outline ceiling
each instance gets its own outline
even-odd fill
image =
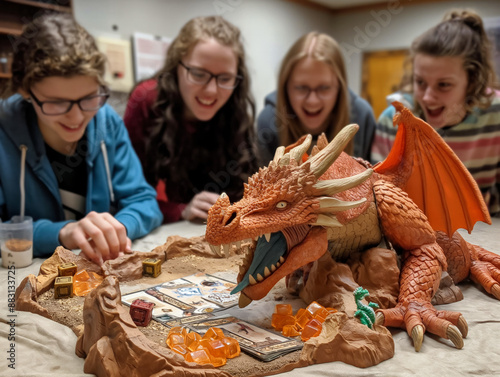
[[[377,4],[384,3],[384,0],[307,0],[310,2],[316,3],[327,7],[333,9],[352,8],[365,5],[373,4]]]

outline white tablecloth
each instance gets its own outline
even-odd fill
[[[455,349],[449,341],[426,335],[421,351],[417,354],[413,348],[412,342],[405,331],[392,329],[395,345],[395,357],[371,368],[361,369],[339,362],[315,365],[282,374],[284,376],[402,376],[465,376],[469,375],[500,376],[500,302],[470,282],[460,285],[465,297],[463,301],[440,307],[440,309],[459,311],[465,316],[469,326],[469,333],[462,350]],[[0,376],[89,376],[83,372],[84,360],[75,355],[76,336],[69,328],[35,314],[20,312],[8,314],[8,295],[10,286],[17,286],[28,273],[37,275],[43,259],[35,259],[31,266],[16,270],[15,276],[11,275],[9,280],[7,268],[0,268]],[[169,235],[178,235],[188,237],[204,234],[205,226],[181,222],[159,228],[145,238],[135,241],[133,245],[133,250],[148,251],[163,243]],[[478,223],[471,235],[461,233],[468,240],[500,255],[500,219],[495,218],[492,227],[482,223]],[[245,309],[245,318],[249,320],[269,315],[274,310],[274,303],[270,300],[264,300]],[[8,367],[15,360],[15,370]],[[15,340],[9,341],[9,335],[15,336]],[[8,323],[14,319],[15,327]],[[12,353],[13,359],[8,360]]]

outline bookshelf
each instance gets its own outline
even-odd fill
[[[21,35],[23,26],[39,16],[47,13],[60,12],[73,13],[72,0],[43,0],[39,1],[31,0],[0,0],[0,92],[2,94],[10,76],[10,66],[17,37]]]

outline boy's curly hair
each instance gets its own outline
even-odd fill
[[[106,58],[98,49],[93,37],[68,14],[57,14],[53,13],[40,16],[24,27],[22,35],[15,41],[12,68],[12,76],[9,89],[12,93],[21,89],[27,92],[33,84],[51,76],[71,77],[78,75],[93,76],[103,86]]]

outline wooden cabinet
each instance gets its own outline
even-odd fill
[[[2,93],[11,75],[10,70],[10,65],[12,61],[13,52],[16,45],[16,39],[21,35],[23,26],[43,14],[50,12],[62,12],[73,13],[72,0],[42,0],[38,1],[32,0],[0,0],[0,93]]]

